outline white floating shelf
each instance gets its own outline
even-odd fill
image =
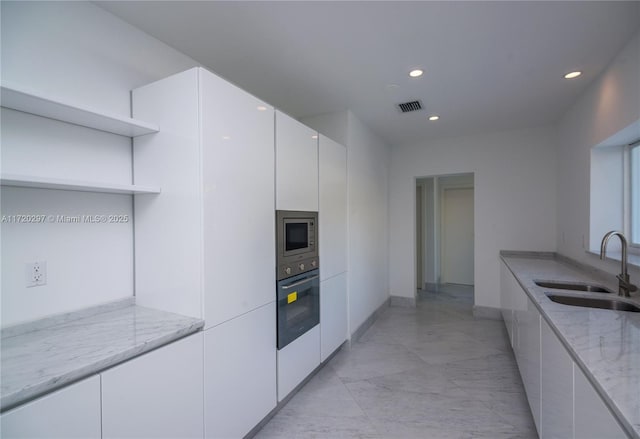
[[[9,186],[33,188],[65,190],[91,192],[121,194],[156,194],[160,193],[160,187],[147,187],[132,185],[106,183],[47,178],[12,175],[4,174],[0,179],[1,186]]]
[[[129,137],[136,137],[142,135],[154,133],[159,131],[159,126],[130,118],[124,118],[117,115],[105,113],[94,109],[61,101],[53,97],[34,93],[13,85],[2,84],[1,88],[0,105],[3,107],[86,127]]]

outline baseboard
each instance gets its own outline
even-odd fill
[[[497,308],[489,307],[474,305],[473,308],[473,315],[475,318],[497,320],[502,320],[502,316],[501,309]]]
[[[414,297],[394,296],[390,296],[390,306],[394,307],[415,308],[416,306],[416,298]]]
[[[351,343],[357,341],[369,328],[377,319],[390,305],[390,298],[388,298],[352,333],[348,345],[350,346]]]

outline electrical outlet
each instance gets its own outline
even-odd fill
[[[47,279],[46,261],[37,261],[32,263],[27,263],[25,267],[26,283],[26,287],[32,287],[46,285]]]

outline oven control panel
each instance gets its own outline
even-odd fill
[[[319,257],[314,257],[298,261],[294,264],[290,265],[283,265],[277,268],[276,278],[279,280],[304,273],[308,271],[314,270],[319,268]]]

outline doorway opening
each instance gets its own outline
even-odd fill
[[[474,177],[473,173],[433,176],[416,179],[416,282],[419,292],[432,292],[439,293],[463,300],[473,300],[474,272]]]

